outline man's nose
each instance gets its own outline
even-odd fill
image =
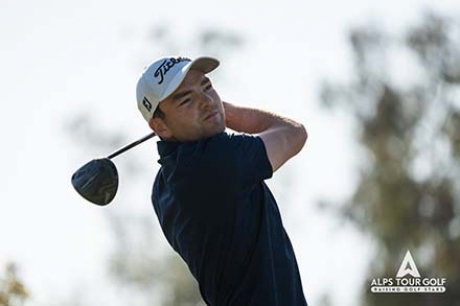
[[[204,93],[201,94],[200,101],[202,107],[207,107],[213,104],[214,101],[212,97],[208,94],[204,92]]]

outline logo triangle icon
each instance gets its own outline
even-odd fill
[[[408,250],[405,255],[405,256],[397,273],[396,277],[399,278],[403,277],[409,274],[410,275],[414,277],[420,277],[420,275],[413,259],[409,250]]]

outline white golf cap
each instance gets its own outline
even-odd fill
[[[172,94],[180,85],[184,79],[187,73],[191,69],[195,69],[207,74],[218,67],[219,63],[217,59],[209,57],[200,57],[194,60],[183,57],[163,57],[153,63],[145,69],[138,82],[136,91],[138,108],[146,121],[150,121],[159,103]]]

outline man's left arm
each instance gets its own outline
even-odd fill
[[[285,162],[300,152],[306,141],[307,137],[307,133],[305,127],[301,124],[288,118],[262,110],[238,106],[225,102],[224,105],[226,116],[226,121],[227,127],[236,131],[251,134],[256,134],[261,137],[266,149],[269,160],[272,166],[273,172],[280,168]]]

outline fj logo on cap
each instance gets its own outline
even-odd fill
[[[192,61],[188,58],[183,57],[180,57],[176,58],[172,58],[164,60],[155,72],[154,75],[157,78],[159,78],[158,84],[162,84],[164,80],[164,77],[171,68],[175,65],[181,62],[186,61]]]
[[[152,110],[152,103],[151,105],[150,100],[149,102],[145,96],[142,102],[142,103],[144,106],[148,111],[149,112],[153,111]]]

